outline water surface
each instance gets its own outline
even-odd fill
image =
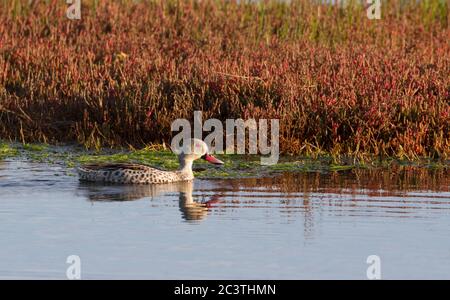
[[[327,173],[288,173],[268,178],[219,180],[196,180],[192,183],[152,186],[133,186],[81,184],[72,170],[62,166],[16,160],[0,161],[0,279],[25,278],[66,278],[67,260],[68,255],[78,255],[81,260],[81,275],[83,279],[133,278],[140,279],[366,279],[367,260],[368,255],[378,255],[381,260],[382,279],[450,278],[450,175],[448,170],[415,169],[406,167],[387,170],[362,170]]]

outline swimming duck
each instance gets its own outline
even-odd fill
[[[80,180],[84,181],[105,182],[127,184],[155,184],[194,180],[192,168],[193,161],[201,158],[213,164],[220,165],[224,163],[208,153],[209,149],[205,142],[198,139],[192,139],[190,143],[190,148],[183,148],[178,156],[180,165],[178,171],[166,171],[154,168],[143,164],[125,163],[90,164],[79,167],[78,172]]]

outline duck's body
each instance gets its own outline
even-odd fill
[[[123,163],[101,164],[92,164],[81,166],[78,170],[80,180],[95,182],[104,182],[126,184],[156,184],[176,182],[193,180],[194,176],[192,170],[192,164],[195,159],[202,158],[214,164],[223,164],[223,163],[207,153],[208,149],[205,143],[202,141],[194,139],[193,144],[193,149],[197,151],[192,153],[187,154],[183,152],[179,155],[180,167],[177,171],[167,171],[161,170],[142,164]]]
[[[146,165],[136,164],[92,164],[83,166],[78,169],[80,180],[100,182],[106,182],[126,184],[147,184],[166,183],[184,181],[193,180],[194,177],[192,172],[180,170],[171,172],[172,171],[164,171]]]

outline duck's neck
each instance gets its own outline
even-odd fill
[[[193,160],[187,159],[185,159],[182,155],[179,159],[179,171],[186,174],[190,175],[194,175],[193,174],[192,170]]]

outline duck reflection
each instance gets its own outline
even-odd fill
[[[80,183],[79,189],[88,200],[96,202],[109,201],[132,201],[150,197],[150,198],[159,197],[166,194],[178,193],[179,201],[179,208],[182,218],[187,221],[199,221],[205,219],[207,215],[212,203],[218,202],[218,196],[212,196],[208,201],[195,201],[193,195],[193,190],[194,184],[191,180],[186,182],[180,182],[164,184],[150,185],[117,185],[111,184],[101,185],[93,183]]]

